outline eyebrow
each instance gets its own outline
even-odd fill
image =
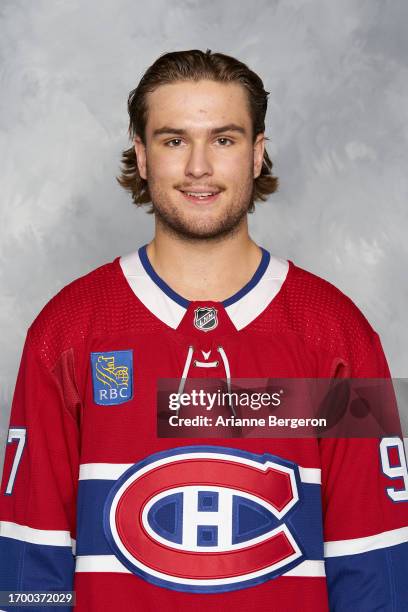
[[[211,136],[226,132],[236,132],[244,135],[248,132],[244,128],[234,123],[231,123],[226,125],[215,128],[209,129],[209,135]],[[181,128],[177,128],[168,126],[164,126],[154,130],[153,133],[153,137],[165,134],[170,134],[185,135],[187,132],[187,130]]]

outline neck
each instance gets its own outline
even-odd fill
[[[260,249],[250,237],[248,231],[247,218],[239,229],[232,234],[218,240],[186,240],[162,230],[157,224],[154,239],[148,244],[147,254],[152,265],[158,275],[175,291],[190,301],[206,300],[223,301],[241,289],[252,277],[260,263],[262,254]]]

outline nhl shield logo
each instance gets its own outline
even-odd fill
[[[194,310],[194,326],[198,329],[205,332],[209,331],[213,329],[218,326],[217,310],[213,307],[200,307]]]

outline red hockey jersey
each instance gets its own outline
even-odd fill
[[[164,378],[179,379],[181,390],[189,378],[261,378],[390,377],[379,338],[355,305],[334,286],[289,262],[276,259],[263,249],[261,262],[251,281],[226,301],[188,301],[171,289],[153,270],[144,247],[95,270],[65,287],[45,307],[28,330],[13,400],[0,497],[0,591],[76,591],[76,611],[215,611],[227,606],[236,611],[392,611],[408,609],[408,475],[402,441],[398,438],[296,438],[167,438],[157,436],[157,380]]]

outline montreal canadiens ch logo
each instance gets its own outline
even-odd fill
[[[286,521],[299,502],[299,473],[296,465],[271,455],[258,455],[236,449],[214,446],[192,446],[173,449],[152,455],[127,470],[115,484],[106,501],[104,512],[104,526],[105,534],[116,556],[131,572],[156,585],[174,590],[203,593],[232,591],[256,585],[287,572],[304,559],[300,546]]]

